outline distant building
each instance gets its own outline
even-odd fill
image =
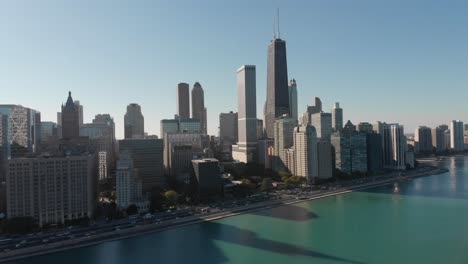
[[[119,208],[126,208],[133,203],[133,202],[142,198],[142,181],[138,178],[137,171],[133,165],[133,161],[128,151],[124,151],[124,152],[120,154],[120,158],[117,162],[116,177],[116,203]]]
[[[160,138],[164,138],[164,135],[167,133],[175,133],[179,132],[179,120],[177,119],[164,119],[160,121]]]
[[[317,138],[324,141],[330,141],[330,137],[332,133],[332,117],[331,113],[319,112],[321,113],[315,113],[311,115],[312,119],[312,121],[311,125],[315,127],[317,134]]]
[[[238,140],[237,144],[232,146],[232,155],[233,159],[245,163],[252,162],[255,158],[254,153],[256,149],[257,139],[257,128],[256,105],[256,69],[254,65],[244,65],[237,70],[238,105]]]
[[[199,198],[203,200],[211,197],[216,196],[222,195],[223,191],[223,182],[221,177],[221,173],[219,165],[219,161],[216,159],[201,159],[192,161],[194,174],[197,182]]]
[[[382,136],[383,135],[379,134],[373,132],[369,132],[371,133],[366,133],[367,141],[367,164],[368,172],[371,174],[375,174],[380,173],[383,169],[383,155]]]
[[[318,163],[317,140],[317,135],[314,127],[307,125],[302,125],[294,128],[294,143],[295,165],[295,175],[305,177],[308,182],[314,182],[314,178],[318,177]]]
[[[384,126],[383,131],[383,143],[384,156],[383,154],[384,162],[384,168],[404,170],[406,168],[405,159],[405,154],[407,150],[407,140],[404,134],[404,129],[402,125],[396,124],[389,124]]]
[[[203,142],[203,136],[199,133],[167,133],[164,139],[164,165],[166,173],[174,177],[180,181],[185,181],[189,172],[191,171],[190,162],[191,160],[199,158],[203,156],[204,143]]]
[[[344,109],[340,108],[339,102],[335,102],[334,106],[331,112],[332,116],[332,127],[333,131],[341,131],[343,127],[343,110]]]
[[[41,122],[40,131],[40,137],[42,142],[51,140],[52,139],[58,139],[57,130],[57,124],[53,122],[48,121],[44,122],[45,121]]]
[[[464,129],[463,122],[458,120],[452,120],[450,126],[450,146],[452,150],[457,152],[465,150],[464,149]]]
[[[134,168],[138,170],[138,174],[142,181],[143,185],[143,192],[150,192],[152,188],[157,186],[162,187],[166,185],[163,168],[163,139],[126,139],[124,140],[119,140],[119,149],[120,153],[128,152],[133,161]]]
[[[132,103],[127,106],[127,111],[124,117],[125,137],[125,139],[142,138],[144,138],[145,135],[144,130],[144,118],[142,114],[140,105],[136,104],[137,103]]]
[[[84,137],[88,137],[89,139],[93,140],[96,145],[96,152],[98,152],[98,162],[99,180],[105,180],[111,177],[111,169],[114,168],[115,162],[115,124],[113,118],[108,114],[100,114],[95,116],[95,119],[93,119],[93,123],[87,124],[83,124],[80,128],[80,136]]]
[[[223,150],[231,150],[231,145],[235,144],[238,140],[238,112],[235,113],[232,111],[228,113],[220,113],[219,120],[220,122],[219,133],[221,145],[223,146]]]
[[[207,134],[207,117],[206,108],[204,104],[204,92],[202,87],[199,82],[196,82],[193,87],[192,92],[192,118],[195,119],[199,120],[201,125],[201,133],[203,134]]]
[[[79,126],[80,127],[84,124],[83,115],[83,105],[80,104],[80,101],[76,100],[75,102],[74,100],[75,106],[78,112],[78,116]]]
[[[41,113],[35,110],[18,105],[0,105],[0,113],[2,116],[2,129],[0,137],[2,140],[2,146],[5,160],[16,157],[24,157],[25,155],[37,152],[41,139]]]
[[[317,144],[318,174],[318,178],[321,179],[328,179],[333,177],[334,169],[333,159],[332,146],[330,142],[324,141],[318,141]]]
[[[274,140],[272,139],[260,139],[258,142],[257,149],[258,161],[257,159],[258,164],[264,165],[265,169],[266,168],[272,169],[272,154],[274,153],[269,153],[269,149],[274,147]]]
[[[297,125],[297,121],[287,116],[282,117],[277,119],[274,125],[274,147],[275,155],[274,162],[273,166],[276,171],[287,170],[287,160],[285,156],[285,150],[293,147],[294,143],[294,138],[293,136],[295,128]]]
[[[298,120],[298,97],[296,80],[294,79],[293,79],[289,81],[289,97],[290,115],[292,119]]]
[[[415,129],[414,139],[417,146],[417,149],[419,153],[432,153],[433,148],[432,143],[432,132],[430,128],[425,126],[421,126]]]
[[[163,138],[166,133],[175,133],[179,132],[194,133],[202,133],[202,126],[200,122],[200,120],[191,118],[187,119],[176,118],[174,119],[165,119],[161,120],[160,125],[160,137]]]
[[[297,175],[296,172],[296,160],[295,151],[294,147],[282,151],[284,152],[283,156],[285,160],[284,161],[284,165],[287,169],[292,175]]]
[[[261,119],[257,119],[257,139],[261,139],[266,137],[265,136],[263,124],[263,120]]]
[[[435,149],[436,149],[436,153],[439,153],[444,152],[448,150],[447,145],[446,138],[445,134],[446,130],[442,128],[439,126],[440,127],[433,128],[431,133],[432,139],[432,144]]]
[[[177,97],[178,95],[177,102],[177,114],[180,118],[185,119],[191,118],[190,117],[190,99],[189,88],[189,84],[185,83],[180,83],[178,84]]]
[[[6,183],[7,189],[7,214],[9,219],[16,217],[32,217],[36,219],[41,227],[47,224],[63,224],[68,220],[72,220],[84,218],[92,218],[94,213],[97,200],[97,178],[95,174],[94,156],[72,156],[70,157],[51,157],[19,158],[8,161],[8,170]]]
[[[367,122],[362,122],[358,124],[358,130],[359,132],[368,133],[372,133],[373,131],[373,125]]]
[[[311,115],[314,114],[322,112],[322,103],[319,97],[313,97],[312,104],[311,106],[307,106],[307,111],[304,113],[303,113],[300,123],[304,125],[307,124],[312,125],[312,119]]]
[[[62,139],[74,139],[79,138],[80,116],[80,110],[79,105],[75,104],[71,96],[71,92],[70,92],[66,103],[62,107],[61,117],[62,119]]]
[[[351,174],[356,172],[361,173],[365,173],[368,171],[367,164],[367,137],[365,133],[360,133],[355,131],[350,133],[342,133],[338,132],[331,135],[331,143],[335,150],[335,154],[336,168],[340,170],[342,173]]]

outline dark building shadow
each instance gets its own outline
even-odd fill
[[[208,222],[202,225],[202,228],[206,229],[207,233],[212,234],[209,240],[221,240],[225,242],[236,244],[253,248],[291,256],[303,256],[353,264],[361,264],[362,262],[351,260],[330,255],[307,249],[303,247],[289,244],[284,242],[275,241],[258,237],[257,234],[251,231],[238,228],[230,225],[226,225],[214,222]],[[210,230],[214,230],[219,229],[221,233],[211,233]]]
[[[299,246],[283,242],[261,238],[254,232],[229,225],[213,222],[207,222],[199,224],[148,235],[106,243],[99,245],[64,251],[48,255],[30,258],[14,262],[26,264],[59,263],[76,264],[80,263],[107,264],[121,264],[160,263],[227,263],[231,261],[218,246],[216,241],[220,241],[289,256],[294,257],[298,256],[311,257],[311,261],[322,259],[339,263],[362,264],[362,262],[346,259],[315,251]],[[246,258],[244,263],[249,263]]]
[[[306,221],[320,217],[318,215],[302,207],[294,205],[283,205],[266,210],[262,210],[249,213],[250,214],[269,217],[282,219],[286,220],[297,221]]]

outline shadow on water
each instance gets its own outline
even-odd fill
[[[207,233],[213,234],[209,239],[220,240],[226,242],[240,245],[253,248],[291,256],[303,256],[323,259],[327,260],[353,264],[361,264],[362,262],[351,260],[330,255],[307,249],[303,247],[277,241],[261,238],[254,232],[229,225],[226,225],[214,222],[208,222],[202,225],[202,227],[207,229]],[[220,233],[212,233],[208,231],[214,229],[218,229]]]
[[[288,243],[261,238],[255,232],[228,225],[215,222],[204,222],[206,223],[161,232],[145,236],[117,241],[101,244],[94,246],[70,250],[43,256],[30,258],[15,262],[26,264],[38,263],[59,264],[65,263],[70,264],[81,263],[108,264],[168,263],[227,263],[231,261],[215,241],[219,241],[292,257],[307,257],[340,263],[363,264],[361,262],[326,254]],[[245,259],[246,264],[250,260]]]
[[[310,211],[305,208],[295,205],[285,205],[277,207],[267,210],[262,210],[249,213],[250,214],[269,217],[282,219],[286,220],[297,221],[306,221],[320,217],[313,212]]]

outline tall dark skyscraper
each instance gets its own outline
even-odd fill
[[[286,42],[280,38],[279,31],[279,24],[273,40],[271,42],[268,47],[267,78],[267,92],[265,118],[265,128],[267,137],[273,138],[274,134],[274,127],[275,119],[285,114],[290,114],[288,81],[287,68],[286,46]]]
[[[139,138],[143,138],[144,136],[144,118],[142,114],[140,105],[136,104],[137,103],[132,103],[127,106],[127,111],[124,117],[124,125],[125,125],[124,129],[125,139]]]
[[[189,119],[190,117],[190,99],[189,88],[189,84],[185,83],[180,83],[178,84],[177,103],[177,115],[182,119]]]
[[[202,134],[206,134],[207,132],[206,111],[206,109],[204,103],[204,92],[202,87],[200,83],[196,82],[193,87],[192,92],[192,118],[197,119],[200,121]]]
[[[65,105],[62,105],[62,111],[61,115],[62,125],[62,139],[74,139],[79,138],[79,130],[80,114],[80,110],[77,106],[73,100],[71,96],[71,92],[69,92],[69,95]]]

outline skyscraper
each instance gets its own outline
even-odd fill
[[[463,122],[459,120],[452,120],[450,126],[450,146],[453,151],[463,151],[464,149],[464,129]]]
[[[79,125],[80,128],[84,123],[83,118],[83,105],[80,104],[80,101],[76,100],[77,101],[74,101],[76,107],[78,111],[78,115]]]
[[[231,149],[231,145],[235,144],[238,140],[238,114],[232,111],[228,113],[220,113],[219,117],[220,125],[219,130],[219,134],[221,145],[225,148]]]
[[[186,119],[190,118],[190,105],[189,84],[185,83],[179,83],[178,86],[178,90],[177,109],[178,107],[177,115],[181,118]]]
[[[134,168],[138,170],[138,174],[143,183],[143,192],[149,192],[154,186],[164,187],[166,183],[165,181],[163,165],[163,140],[159,139],[127,139],[119,141],[119,148],[120,154],[127,150],[133,160]]]
[[[35,110],[18,105],[0,105],[0,113],[2,117],[1,121],[3,126],[0,136],[2,143],[0,145],[3,149],[4,157],[6,159],[17,157],[22,157],[29,153],[33,153],[37,152],[41,137],[41,119],[40,112]]]
[[[294,171],[296,176],[301,176],[306,178],[308,182],[313,182],[314,178],[318,177],[318,163],[317,140],[317,135],[314,127],[307,125],[302,125],[296,127],[293,134],[294,140],[295,169]]]
[[[285,114],[290,114],[288,81],[287,68],[286,42],[279,37],[279,28],[268,47],[267,78],[267,96],[266,100],[265,123],[266,133],[267,137],[273,137],[275,119]]]
[[[143,198],[142,191],[142,187],[143,183],[138,175],[138,171],[134,167],[132,158],[128,151],[121,152],[120,158],[117,163],[116,170],[116,203],[119,208],[126,208],[132,204],[137,204]]]
[[[312,124],[312,120],[311,115],[322,112],[322,103],[319,97],[313,97],[311,106],[307,106],[307,110],[302,116],[301,124],[307,124],[311,125]]]
[[[143,138],[144,136],[144,118],[142,114],[140,105],[136,104],[137,103],[132,103],[127,106],[127,111],[124,117],[124,121],[125,129],[124,133],[125,135],[125,139],[138,138]]]
[[[320,113],[315,113],[311,115],[311,125],[315,127],[316,129],[317,137],[321,140],[326,141],[330,141],[330,137],[332,132],[332,117],[331,113],[319,112]]]
[[[431,130],[433,131],[432,132],[431,134],[432,138],[432,144],[434,148],[435,146],[436,152],[436,153],[440,153],[446,151],[447,151],[447,145],[445,133],[446,131],[443,127],[439,126]]]
[[[297,121],[285,115],[286,116],[281,117],[277,119],[274,125],[274,147],[275,155],[274,162],[273,166],[275,170],[279,171],[287,169],[287,160],[285,151],[290,148],[294,146],[294,132],[297,125]]]
[[[432,147],[433,149],[432,142],[432,132],[430,128],[425,126],[421,126],[417,128],[416,127],[414,137],[415,143],[417,147],[418,152],[423,153],[432,153]]]
[[[253,152],[255,151],[257,142],[257,128],[256,105],[256,69],[254,65],[244,65],[237,70],[237,82],[238,104],[238,140],[237,145],[233,145],[232,151],[232,155],[234,159],[245,163],[253,161],[254,157]]]
[[[289,99],[290,111],[291,111],[290,115],[293,119],[298,120],[298,101],[297,103],[298,98],[297,89],[297,85],[295,79],[292,79],[289,83]]]
[[[204,92],[202,87],[198,81],[194,85],[191,93],[192,97],[192,118],[200,120],[201,128],[203,134],[207,134],[206,110],[204,103]]]
[[[384,168],[397,169],[406,169],[405,155],[407,150],[407,140],[405,135],[404,137],[404,129],[402,125],[396,124],[391,124],[379,123],[382,129],[383,147],[384,154],[383,157],[384,158],[383,162]]]
[[[62,120],[62,139],[74,139],[79,138],[80,116],[80,110],[73,100],[71,96],[71,92],[69,92],[69,95],[65,105],[62,105],[62,112],[61,116]]]
[[[335,102],[332,111],[332,128],[334,132],[341,131],[341,130],[343,127],[343,110],[344,109],[340,108],[339,102]]]

